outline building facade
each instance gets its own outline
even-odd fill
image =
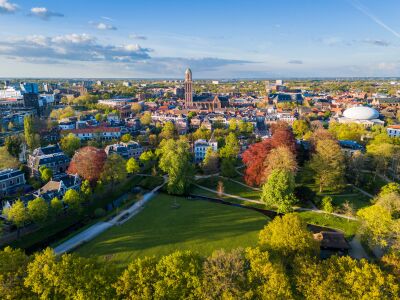
[[[19,170],[13,169],[4,169],[0,171],[0,195],[4,196],[10,194],[14,193],[18,188],[23,186],[25,183],[25,177],[23,172]]]
[[[185,80],[184,84],[185,92],[185,107],[188,108],[192,108],[193,106],[193,89],[192,84],[193,86],[192,77],[192,72],[190,68],[188,68],[185,73]]]

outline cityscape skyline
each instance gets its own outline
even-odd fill
[[[228,4],[204,1],[200,4],[186,3],[182,1],[141,3],[120,3],[116,5],[106,1],[101,1],[92,6],[74,1],[53,3],[52,1],[0,0],[0,26],[7,29],[0,33],[0,77],[153,78],[179,78],[188,66],[196,71],[196,78],[256,78],[365,77],[400,77],[399,41],[400,21],[395,17],[400,5],[397,1],[386,1],[384,6],[377,1],[345,0],[318,2],[313,1],[255,2],[243,7],[243,1],[233,1]]]

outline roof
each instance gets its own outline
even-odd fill
[[[122,130],[118,127],[92,127],[88,128],[84,128],[67,130],[62,130],[62,133],[72,133],[76,134],[87,133],[109,132],[119,132]]]
[[[357,107],[352,107],[347,109],[343,112],[343,116],[349,119],[358,120],[368,120],[377,119],[379,116],[379,112],[374,109],[370,107],[364,106],[355,106]]]

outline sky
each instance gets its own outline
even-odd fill
[[[326,77],[400,77],[400,0],[203,0],[199,1],[163,0],[91,0],[0,0],[0,77],[37,77],[140,78],[182,78],[187,67],[192,68],[193,78],[251,78]]]

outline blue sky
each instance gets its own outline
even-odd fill
[[[315,77],[360,76],[400,76],[400,0],[287,0],[279,1],[255,0],[203,1],[107,0],[88,1],[64,0],[0,0],[0,77],[82,77],[181,78],[186,67],[192,67],[194,78]]]

